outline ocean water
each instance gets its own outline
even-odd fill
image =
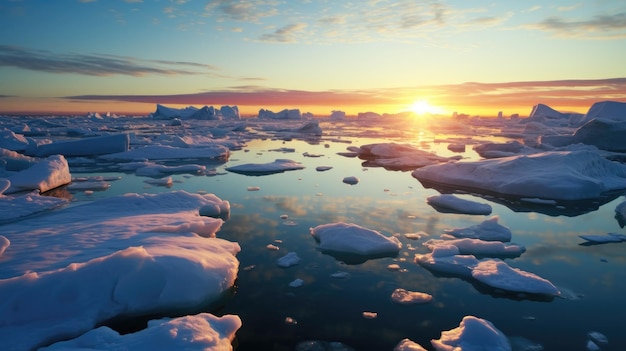
[[[242,250],[237,256],[241,264],[236,284],[231,293],[208,311],[217,314],[238,314],[243,323],[234,343],[236,350],[294,350],[298,343],[309,340],[338,341],[357,350],[391,350],[401,339],[408,338],[431,350],[430,340],[439,338],[442,331],[456,328],[464,316],[471,315],[486,319],[508,336],[528,339],[531,344],[541,344],[544,350],[585,350],[589,331],[605,334],[610,342],[602,350],[625,350],[626,344],[622,320],[626,305],[623,294],[626,290],[626,242],[586,246],[578,235],[623,232],[614,217],[615,207],[625,199],[618,194],[597,203],[568,203],[565,209],[547,205],[525,205],[515,200],[484,197],[466,193],[457,196],[492,205],[494,211],[489,217],[441,213],[426,204],[426,198],[440,192],[424,186],[407,171],[398,171],[364,165],[364,160],[337,155],[348,147],[389,141],[410,143],[442,156],[460,155],[468,159],[479,159],[470,146],[484,140],[502,141],[510,139],[491,136],[488,128],[471,133],[436,133],[416,126],[393,130],[349,124],[322,123],[323,138],[315,140],[284,139],[262,136],[249,138],[243,150],[232,151],[229,162],[206,165],[217,170],[217,175],[174,174],[172,187],[153,186],[145,182],[146,178],[108,168],[83,166],[72,169],[73,176],[108,176],[121,178],[112,182],[109,189],[88,195],[81,191],[57,191],[75,201],[89,201],[130,192],[151,193],[179,190],[214,194],[231,203],[231,215],[218,233],[219,237],[240,243]],[[437,275],[414,263],[414,255],[430,252],[421,243],[440,236],[444,229],[474,225],[496,215],[500,223],[510,228],[513,234],[512,241],[528,248],[521,257],[506,260],[511,266],[536,274],[553,282],[563,292],[563,296],[551,299],[507,293],[459,277]],[[373,259],[362,262],[346,262],[319,251],[309,228],[332,222],[354,223],[399,238],[403,246],[398,256]],[[305,169],[264,176],[249,176],[226,172],[225,167],[249,162],[264,163],[284,158],[301,162]],[[391,301],[391,293],[397,288],[432,294],[433,300],[427,304],[401,305]],[[296,252],[301,259],[298,265],[287,268],[278,267],[276,260],[289,252]],[[448,151],[448,143],[461,140],[468,144],[464,153]],[[419,240],[407,239],[404,234],[419,232],[429,235]],[[341,181],[347,176],[357,176],[359,183],[351,186]],[[294,279],[302,279],[305,283],[296,289],[288,285]],[[363,318],[363,312],[377,312],[376,319]],[[348,272],[348,277],[340,279],[331,276],[337,272]],[[333,166],[329,171],[317,172],[316,166]],[[401,270],[389,270],[389,264],[398,264]],[[277,246],[278,250],[267,249],[268,243]],[[305,152],[320,157],[306,157]]]

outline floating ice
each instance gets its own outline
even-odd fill
[[[47,144],[38,145],[35,154],[38,157],[43,157],[60,154],[67,157],[88,156],[92,156],[110,154],[124,152],[129,150],[129,136],[126,134],[116,134],[110,135],[84,138],[77,140],[58,141]]]
[[[230,202],[226,200],[223,200],[213,194],[205,194],[207,195],[202,195],[207,202],[208,203],[199,208],[199,215],[204,216],[216,218],[220,218],[226,220],[230,217]]]
[[[511,240],[512,234],[509,228],[503,226],[498,223],[499,218],[498,216],[494,216],[478,224],[465,228],[446,229],[444,232],[457,238],[468,238],[479,239],[487,241],[495,241],[508,242]]]
[[[320,225],[310,229],[312,235],[319,244],[319,249],[323,252],[334,254],[350,254],[365,257],[363,258],[373,257],[371,258],[397,255],[402,246],[399,240],[395,237],[386,237],[377,231],[362,227],[355,224],[349,224],[340,222]]]
[[[486,320],[472,316],[465,316],[457,328],[447,331],[442,331],[440,339],[431,340],[432,345],[436,351],[472,351],[476,350],[487,351],[510,351],[511,347],[506,336],[490,322]]]
[[[304,281],[303,280],[298,278],[289,283],[289,286],[293,288],[301,287],[304,283]]]
[[[527,151],[531,149],[517,141],[510,141],[505,143],[493,143],[491,142],[473,146],[473,150],[477,152],[481,157],[486,158],[498,158],[512,156],[522,153],[531,153]],[[526,152],[521,151],[526,150]]]
[[[288,171],[304,169],[305,167],[301,164],[295,161],[287,159],[277,159],[273,162],[267,163],[251,163],[234,166],[225,168],[227,171],[246,175],[266,175],[285,172]]]
[[[517,269],[511,267],[504,262],[499,260],[486,260],[478,263],[472,270],[472,277],[477,280],[492,287],[501,289],[506,291],[557,296],[560,294],[559,289],[549,281],[534,274]]]
[[[429,196],[427,199],[427,203],[440,212],[447,213],[454,213],[476,215],[490,215],[492,211],[491,205],[480,203],[473,201],[459,198],[451,194],[443,194],[441,195]]]
[[[235,256],[241,249],[238,244],[213,237],[223,222],[219,219],[198,216],[198,208],[210,202],[202,196],[179,191],[155,195],[128,194],[71,207],[26,220],[3,225],[3,234],[12,244],[3,256],[3,268],[0,274],[0,327],[2,331],[2,344],[5,349],[34,349],[45,344],[77,336],[110,319],[151,314],[157,315],[173,310],[196,310],[220,297],[234,284],[239,263]]]
[[[300,257],[294,252],[289,252],[284,256],[282,257],[277,260],[277,265],[281,267],[286,268],[296,265],[300,262]]]
[[[41,160],[30,167],[14,174],[7,178],[10,183],[10,187],[3,192],[7,194],[23,191],[38,190],[42,193],[66,184],[71,183],[71,175],[69,170],[69,166],[66,159],[61,155],[55,155]]]
[[[350,185],[354,185],[358,184],[359,180],[356,176],[348,176],[343,178],[343,183],[349,184]]]
[[[160,177],[167,174],[178,174],[183,173],[198,174],[203,174],[206,170],[206,166],[203,165],[191,164],[175,166],[168,166],[151,163],[146,163],[146,166],[138,168],[135,173],[136,175],[141,176],[156,177]]]
[[[438,156],[432,153],[420,149],[408,144],[384,143],[379,143],[375,144],[362,145],[357,151],[359,157],[367,160],[364,166],[378,166],[392,169],[407,170],[443,162],[447,162],[451,159]]]
[[[423,245],[427,247],[432,251],[435,247],[445,245],[452,245],[458,248],[460,254],[464,254],[494,257],[517,257],[526,251],[526,247],[513,244],[505,244],[499,241],[486,241],[478,239],[464,238],[463,239],[445,240],[439,240],[433,239],[426,241]]]
[[[156,160],[171,160],[190,159],[221,160],[219,161],[227,160],[230,154],[229,149],[221,145],[214,145],[205,147],[193,148],[183,148],[160,145],[149,145],[123,152],[98,156],[99,158],[112,161],[133,161]]]
[[[403,339],[394,347],[393,351],[428,351],[420,345],[414,342],[409,339]]]
[[[0,195],[0,223],[6,223],[23,219],[33,215],[48,211],[64,205],[68,203],[66,199],[48,196],[42,196],[36,191],[20,196],[4,196]]]
[[[13,151],[18,151],[23,152],[28,148],[29,144],[28,140],[21,134],[17,134],[10,130],[5,128],[0,129],[0,148],[7,149]]]
[[[100,327],[71,340],[59,342],[39,350],[44,351],[67,350],[89,350],[93,351],[106,350],[188,350],[221,351],[232,350],[231,344],[236,332],[241,326],[241,321],[239,317],[234,315],[226,315],[218,317],[208,313],[203,313],[196,315],[186,316],[172,319],[168,318],[149,321],[146,329],[130,334],[121,335],[107,327]]]
[[[412,175],[426,185],[437,184],[520,197],[562,200],[579,200],[599,198],[604,193],[615,190],[626,189],[626,166],[603,158],[596,152],[588,150],[578,150],[574,151],[556,151],[520,156],[516,156],[470,162],[458,162],[427,166],[413,171]]]
[[[5,237],[1,235],[0,236],[0,255],[2,255],[9,246],[10,245],[10,241]]]
[[[588,242],[600,244],[603,243],[614,243],[626,241],[626,235],[618,233],[609,233],[605,235],[580,235],[578,236]]]
[[[155,112],[151,114],[151,117],[155,119],[172,119],[176,118],[186,120],[196,119],[197,120],[203,120],[240,119],[238,107],[236,106],[222,106],[218,111],[212,106],[205,106],[199,109],[192,106],[180,109],[172,108],[157,104]]]
[[[316,171],[321,172],[327,171],[333,168],[332,166],[317,166],[316,169]]]
[[[409,291],[407,290],[398,288],[394,290],[391,296],[392,301],[402,304],[406,304],[427,303],[432,300],[432,295],[426,293]]]

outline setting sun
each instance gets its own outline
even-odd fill
[[[420,100],[416,101],[412,104],[411,109],[416,115],[435,114],[439,114],[443,112],[444,111],[440,108],[435,106],[430,105],[427,100]]]

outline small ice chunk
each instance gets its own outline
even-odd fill
[[[402,340],[394,347],[393,351],[428,351],[420,345],[407,338]]]
[[[488,204],[480,203],[473,201],[459,198],[451,194],[444,194],[427,197],[427,203],[440,212],[447,213],[454,213],[474,215],[489,215],[492,211],[492,207]]]
[[[319,248],[323,251],[341,253],[345,253],[368,256],[383,255],[396,255],[402,246],[399,240],[395,237],[387,237],[376,231],[353,224],[339,222],[320,225],[310,229],[312,235],[319,243]]]
[[[301,287],[304,283],[304,281],[303,280],[298,278],[289,283],[289,285],[290,287],[295,288]]]
[[[486,320],[472,316],[465,316],[457,328],[447,331],[442,331],[440,339],[430,341],[436,351],[469,350],[502,351],[510,351],[511,347],[506,336],[490,322]]]
[[[331,277],[337,279],[346,279],[350,277],[350,275],[349,273],[344,271],[339,271],[341,272],[338,272],[331,274]]]
[[[350,185],[354,185],[358,183],[359,181],[359,179],[357,177],[353,176],[350,176],[343,178],[343,182]]]
[[[377,312],[364,311],[362,314],[365,319],[373,319],[377,318]]]
[[[388,270],[393,271],[399,271],[401,267],[399,266],[401,265],[395,264],[389,264],[387,267]]]
[[[285,323],[288,325],[295,325],[299,322],[293,318],[291,317],[286,317],[285,319]]]
[[[269,250],[274,251],[278,251],[279,249],[279,247],[272,244],[269,244],[265,247]]]
[[[259,191],[260,189],[260,187],[256,186],[251,186],[247,187],[247,190],[250,191]]]
[[[277,262],[278,266],[285,268],[287,268],[298,264],[300,260],[300,257],[294,252],[288,252],[286,255],[278,259]]]
[[[394,290],[391,296],[392,301],[402,304],[429,303],[432,299],[432,295],[426,293],[409,291],[404,289],[399,288]]]
[[[332,166],[318,166],[317,168],[316,166],[316,171],[321,172],[327,171],[333,168]]]
[[[600,348],[594,341],[590,340],[588,340],[586,345],[586,349],[589,351],[599,351],[600,349]]]
[[[486,220],[479,224],[465,228],[460,228],[448,229],[443,232],[458,238],[473,238],[488,241],[493,241],[510,242],[512,234],[509,228],[503,226],[498,223],[499,218],[498,216],[494,216],[487,220]]]
[[[172,177],[165,177],[167,178],[155,179],[150,179],[144,180],[144,182],[149,184],[159,186],[170,187],[173,185],[173,181]]]
[[[592,340],[597,344],[604,345],[608,344],[608,338],[600,332],[593,331],[588,333],[588,337]]]

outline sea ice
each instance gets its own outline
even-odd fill
[[[506,336],[490,322],[486,320],[472,316],[465,316],[457,328],[447,331],[442,331],[440,339],[431,340],[432,345],[436,351],[472,351],[476,350],[487,351],[510,351],[511,347]]]
[[[343,183],[349,184],[350,185],[354,185],[358,184],[359,180],[356,176],[348,176],[343,178]]]
[[[488,204],[479,203],[474,201],[459,198],[451,194],[444,194],[440,195],[430,196],[425,201],[439,212],[448,213],[454,213],[474,215],[489,215],[492,211],[492,207]]]
[[[46,144],[38,145],[35,154],[38,157],[43,157],[60,154],[67,157],[88,156],[92,156],[117,153],[124,152],[129,150],[129,138],[128,134],[115,134],[93,137],[89,137],[76,140],[69,140],[57,141]]]
[[[234,315],[226,315],[218,317],[208,313],[202,313],[197,315],[193,315],[170,319],[170,318],[149,321],[147,328],[134,333],[121,335],[107,327],[99,327],[71,340],[59,342],[47,347],[41,348],[40,351],[81,350],[101,351],[110,350],[190,350],[221,351],[232,350],[232,344],[236,331],[240,328],[242,323],[239,317]]]
[[[486,241],[478,239],[462,238],[463,239],[443,240],[431,239],[422,244],[427,247],[432,251],[435,247],[443,245],[451,245],[455,246],[459,249],[459,253],[465,255],[473,255],[493,257],[518,257],[527,250],[524,246],[512,244],[508,244],[498,241]]]
[[[221,145],[217,145],[195,148],[183,148],[160,145],[147,145],[124,152],[102,155],[98,158],[111,161],[127,161],[164,160],[198,159],[226,161],[231,153],[228,148]]]
[[[485,260],[478,263],[472,270],[472,277],[477,280],[492,287],[512,292],[516,292],[557,296],[560,294],[559,289],[549,281],[534,274],[511,267],[504,262],[499,260]]]
[[[20,220],[30,216],[51,210],[67,204],[69,201],[66,199],[55,197],[39,195],[38,191],[19,196],[4,196],[0,195],[0,223],[6,223]]]
[[[280,258],[276,261],[278,266],[285,268],[287,268],[298,264],[301,260],[297,253],[293,252],[288,252],[287,254]]]
[[[596,152],[588,150],[576,150],[574,151],[557,151],[468,162],[454,162],[428,166],[414,170],[411,174],[425,185],[437,184],[492,193],[530,198],[565,200],[576,200],[595,199],[607,192],[615,190],[626,189],[626,165],[604,159]]]
[[[409,339],[403,339],[394,347],[393,351],[427,351],[425,348]]]
[[[23,191],[39,190],[42,193],[66,184],[71,183],[71,175],[69,170],[69,166],[66,159],[61,155],[55,155],[41,160],[30,167],[21,171],[11,175],[7,178],[10,182],[10,187],[3,192],[7,194]]]
[[[626,224],[626,201],[622,202],[616,206],[615,211],[615,217],[618,222],[619,226],[623,229]]]
[[[5,237],[1,235],[0,236],[0,255],[2,255],[9,246],[10,245],[10,241]]]
[[[290,287],[295,288],[301,287],[304,283],[304,281],[303,280],[298,278],[290,282],[289,285]]]
[[[0,129],[0,148],[7,149],[13,151],[18,151],[23,152],[28,148],[29,144],[28,140],[21,134],[17,134],[10,130],[5,128]]]
[[[198,208],[211,202],[200,195],[178,191],[154,195],[127,194],[70,207],[41,216],[3,225],[3,235],[12,243],[3,256],[3,268],[0,274],[0,336],[4,349],[34,349],[43,345],[77,336],[110,319],[153,314],[158,315],[172,310],[193,311],[218,298],[233,286],[237,274],[239,263],[235,256],[240,250],[240,245],[214,237],[223,220],[198,216]]]
[[[512,234],[509,228],[503,226],[498,223],[499,218],[498,216],[494,216],[476,225],[464,228],[456,228],[443,230],[446,234],[451,235],[457,238],[468,238],[479,239],[487,241],[495,241],[508,242],[511,240]]]
[[[407,170],[434,164],[451,161],[451,159],[438,156],[432,153],[420,149],[414,146],[407,144],[385,143],[378,143],[376,144],[369,144],[361,146],[357,151],[359,157],[367,160],[364,166],[378,166],[390,169]]]
[[[301,164],[292,160],[286,159],[277,159],[273,162],[267,163],[253,163],[243,164],[235,166],[230,167],[226,167],[226,170],[231,172],[236,173],[247,175],[267,175],[271,174],[280,173],[287,171],[304,169],[305,167]]]
[[[402,304],[406,304],[427,303],[432,300],[432,295],[426,293],[409,291],[407,290],[398,288],[394,290],[391,296],[392,301]]]
[[[311,234],[319,244],[319,249],[323,252],[345,254],[352,254],[360,256],[393,256],[397,255],[402,246],[399,240],[395,237],[386,237],[377,231],[362,227],[355,224],[348,224],[339,222],[320,225],[310,229]]]
[[[580,235],[578,236],[588,242],[600,244],[603,243],[614,243],[626,241],[626,235],[618,233],[609,233],[605,235]]]

